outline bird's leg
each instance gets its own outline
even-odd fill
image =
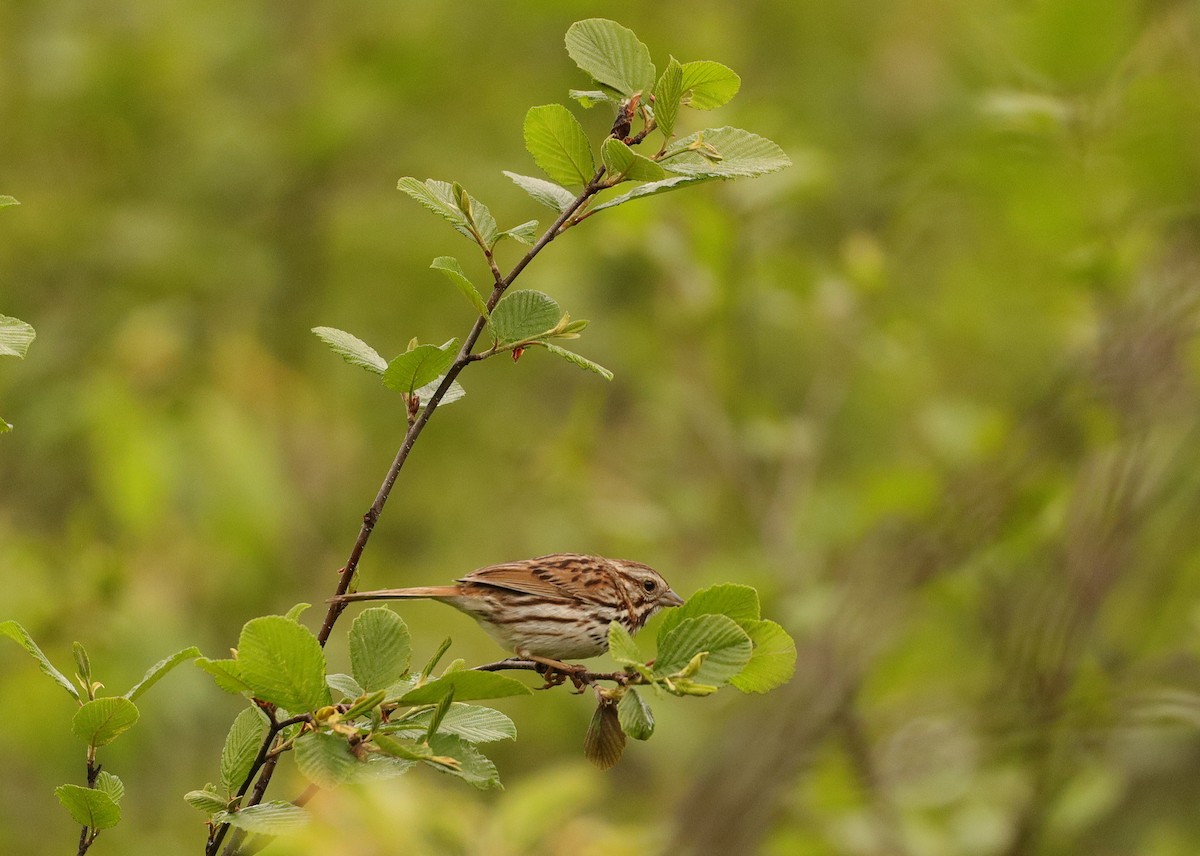
[[[579,664],[570,664],[557,660],[530,654],[523,656],[539,665],[537,670],[544,678],[547,683],[540,689],[545,689],[562,684],[569,678],[578,692],[582,693],[587,682],[582,676],[588,671],[586,666]]]

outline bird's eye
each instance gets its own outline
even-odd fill
[[[643,582],[643,586],[644,590],[648,593],[652,593],[657,589],[657,584],[655,580],[651,579],[648,579]]]

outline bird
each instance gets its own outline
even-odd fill
[[[480,568],[456,580],[454,585],[386,589],[345,594],[333,599],[335,603],[395,599],[430,599],[445,603],[474,618],[501,646],[524,658],[555,668],[564,666],[566,660],[593,658],[607,651],[609,626],[614,620],[633,635],[661,608],[681,606],[684,601],[655,569],[639,562],[573,553],[558,553]]]

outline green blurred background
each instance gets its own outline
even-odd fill
[[[37,327],[28,360],[0,363],[0,411],[17,429],[0,440],[0,618],[18,618],[64,670],[73,640],[86,642],[100,678],[119,693],[161,656],[194,643],[220,657],[248,618],[327,597],[405,427],[400,399],[336,358],[307,331],[316,324],[347,328],[390,357],[414,335],[438,343],[468,329],[469,308],[427,264],[453,253],[484,279],[467,243],[394,189],[400,175],[460,180],[507,225],[546,215],[499,173],[535,171],[520,138],[524,111],[587,85],[562,48],[571,21],[602,14],[635,29],[657,60],[718,59],[742,73],[742,95],[725,109],[687,121],[741,126],[779,141],[796,165],[779,175],[670,194],[602,214],[553,245],[521,279],[592,323],[578,349],[617,372],[612,384],[541,353],[472,366],[465,400],[438,413],[410,461],[365,557],[363,587],[440,582],[479,565],[566,549],[649,561],[684,594],[719,580],[752,583],[801,645],[797,678],[775,694],[658,701],[658,733],[605,775],[588,768],[580,748],[591,705],[560,690],[498,704],[518,722],[518,742],[492,748],[508,790],[483,794],[433,772],[318,796],[312,836],[277,846],[277,853],[532,854],[1193,854],[1200,850],[1200,347],[1195,336],[1200,302],[1200,12],[1195,2],[1104,0],[675,3],[92,0],[11,0],[0,5],[0,190],[23,204],[0,212],[0,309]],[[199,853],[205,832],[181,793],[215,778],[220,743],[239,702],[183,667],[144,698],[142,723],[102,757],[126,781],[125,820],[93,853]],[[68,853],[78,837],[51,790],[83,776],[83,750],[68,734],[72,705],[15,645],[0,645],[0,852]],[[482,663],[500,652],[470,620],[436,605],[403,606],[421,658],[451,631],[457,655]],[[301,786],[290,769],[271,792],[286,799]],[[582,118],[600,136],[612,118],[599,107]]]

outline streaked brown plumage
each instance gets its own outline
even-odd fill
[[[680,605],[683,601],[657,572],[642,563],[578,554],[562,553],[481,568],[457,580],[457,585],[417,587],[360,592],[342,596],[339,601],[426,598],[446,603],[476,619],[495,640],[520,656],[562,661],[596,656],[608,650],[608,627],[615,620],[633,634],[660,608]]]

